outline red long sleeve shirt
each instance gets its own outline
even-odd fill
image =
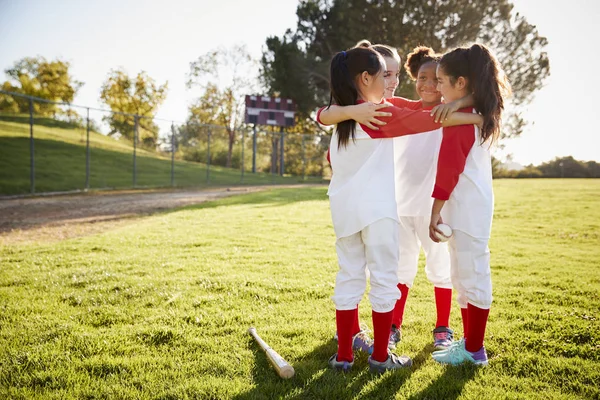
[[[372,129],[360,123],[361,128],[373,139],[390,138],[430,131],[441,127],[441,123],[436,123],[430,115],[429,111],[421,109],[423,103],[419,101],[412,101],[395,97],[387,100],[393,105],[380,110],[392,113],[392,117],[378,117],[381,121],[386,122],[386,125],[380,126],[378,130]],[[317,112],[316,119],[320,124],[325,125],[321,120],[320,116],[322,112],[326,107],[322,107]],[[330,161],[329,150],[327,156],[328,163]],[[364,101],[359,101],[358,104],[362,103]]]
[[[436,179],[432,197],[441,200],[448,200],[458,182],[460,175],[464,171],[468,156],[475,142],[475,125],[458,125],[460,126],[447,127],[443,128],[443,134],[438,161]],[[465,108],[458,111],[467,112],[472,112],[473,108]]]

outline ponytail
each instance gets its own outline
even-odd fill
[[[498,139],[500,133],[501,123],[501,116],[504,109],[504,97],[511,91],[507,80],[499,64],[494,56],[487,47],[479,44],[474,44],[469,49],[469,61],[470,79],[469,79],[474,98],[474,102],[476,109],[484,116],[484,122],[482,128],[482,142],[484,142],[491,136],[491,143]]]
[[[333,103],[340,106],[356,105],[359,95],[355,80],[358,75],[365,71],[371,75],[375,75],[380,72],[383,66],[381,57],[377,52],[370,48],[362,47],[358,47],[345,51],[339,52],[332,58],[330,66],[330,98],[329,107]],[[355,121],[351,120],[347,120],[337,124],[336,131],[338,138],[338,148],[347,146],[349,140],[355,138]]]

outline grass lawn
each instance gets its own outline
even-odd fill
[[[35,189],[36,193],[76,190],[85,188],[86,172],[86,134],[85,129],[76,128],[65,123],[46,119],[38,119],[34,127],[35,157]],[[30,192],[30,151],[28,119],[24,117],[0,115],[0,195],[26,194]],[[95,132],[90,132],[90,188],[126,188],[133,187],[133,150],[131,144],[124,141],[119,141]],[[251,174],[247,169],[242,181],[241,170],[211,165],[208,177],[206,164],[176,160],[174,171],[175,186],[189,186],[202,187],[214,185],[265,184],[292,184],[302,182],[320,182],[322,178],[310,177],[303,181],[301,177],[285,177],[263,173]],[[166,187],[171,185],[171,160],[169,155],[164,156],[137,148],[136,187]],[[248,152],[245,156],[247,164],[253,155]]]
[[[375,376],[368,372],[366,355],[358,354],[353,371],[344,375],[327,368],[327,359],[336,351],[334,309],[331,298],[336,270],[333,234],[325,188],[281,189],[235,197],[142,218],[124,227],[97,235],[59,242],[10,245],[0,248],[0,398],[23,399],[492,399],[598,399],[600,395],[600,269],[600,180],[496,180],[496,213],[491,244],[494,297],[486,341],[491,366],[484,368],[439,366],[431,358],[434,315],[433,288],[423,275],[423,258],[405,313],[404,338],[396,352],[414,357],[413,369]],[[280,380],[246,330],[255,325],[264,339],[296,368],[295,378]],[[371,325],[367,296],[359,309],[362,321]],[[453,308],[451,322],[460,337],[462,331],[458,307]]]

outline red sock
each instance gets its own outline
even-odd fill
[[[468,318],[468,327],[467,340],[465,346],[467,351],[474,352],[480,350],[483,345],[487,320],[489,313],[489,309],[481,309],[469,303],[467,308]]]
[[[374,335],[374,348],[371,357],[376,361],[383,362],[387,360],[388,356],[388,345],[391,327],[392,324],[393,310],[385,313],[379,313],[372,310],[372,315]]]
[[[452,299],[452,289],[448,289],[444,288],[434,287],[435,299],[437,315],[436,328],[441,327],[449,327],[449,319],[451,307]]]
[[[463,328],[463,338],[466,339],[468,330],[468,308],[464,307],[466,308],[461,308],[461,312]]]
[[[396,328],[400,328],[402,325],[403,317],[405,306],[409,291],[409,287],[404,284],[399,284],[397,286],[401,293],[401,297],[396,302],[393,312],[392,324],[396,326]]]
[[[356,319],[356,310],[336,310],[336,325],[338,336],[338,343],[337,360],[351,362],[353,361],[352,341],[352,328]]]
[[[361,330],[359,320],[359,315],[358,304],[357,307],[354,311],[355,311],[355,315],[354,322],[352,328],[352,336],[356,335]]]

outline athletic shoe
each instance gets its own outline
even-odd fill
[[[353,350],[366,352],[367,354],[371,354],[373,350],[373,341],[368,334],[367,328],[361,326],[361,330],[357,334],[353,336],[352,342],[352,346]],[[338,339],[337,331],[334,336],[334,340],[337,341]]]
[[[379,362],[369,357],[368,361],[371,372],[380,374],[390,370],[402,369],[403,368],[408,368],[412,366],[412,360],[407,356],[399,356],[393,353],[389,352],[388,357],[385,362]]]
[[[366,331],[362,330],[356,334],[353,338],[352,345],[353,350],[362,351],[368,354],[372,354],[373,350],[373,340],[371,339]]]
[[[330,358],[328,362],[331,367],[339,371],[346,372],[350,371],[354,363],[354,361],[350,362],[344,361],[338,361],[337,358],[337,353]]]
[[[484,366],[488,365],[488,359],[487,354],[483,346],[476,352],[472,353],[466,350],[464,340],[456,343],[461,343],[450,347],[447,350],[436,352],[432,354],[433,359],[439,363],[453,365],[459,365],[468,362],[477,365]]]
[[[402,333],[401,328],[402,327],[398,328],[394,325],[392,325],[388,345],[388,349],[393,350],[396,348],[398,342],[399,343],[400,342],[402,338]]]
[[[445,353],[450,349],[456,346],[459,346],[464,345],[465,338],[461,338],[460,340],[452,342],[447,348],[440,350],[436,350],[431,354],[440,354]]]
[[[453,342],[453,334],[454,334],[453,330],[447,327],[441,326],[433,330],[434,346],[436,350],[442,350],[448,348]]]

